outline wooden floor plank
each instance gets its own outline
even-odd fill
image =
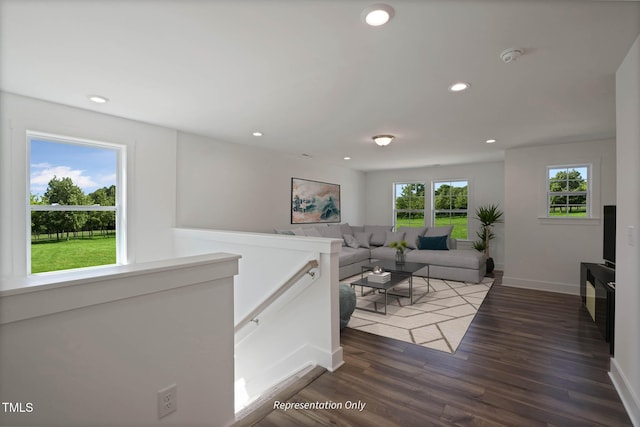
[[[275,410],[254,425],[263,427],[274,426],[520,426],[619,426],[628,427],[633,426],[608,375],[610,359],[607,345],[582,305],[579,297],[502,286],[500,273],[455,354],[449,354],[347,328],[343,331],[341,339],[345,363],[337,372],[323,374],[288,401],[293,402],[318,402],[331,401],[344,405],[339,409]],[[366,402],[364,410],[345,409],[347,402]]]

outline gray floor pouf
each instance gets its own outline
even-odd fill
[[[340,329],[342,330],[348,323],[353,312],[354,312],[356,305],[356,297],[355,290],[351,286],[344,284],[339,284],[339,297],[340,319]]]

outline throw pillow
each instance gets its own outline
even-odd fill
[[[444,235],[442,236],[422,236],[418,237],[418,250],[448,250],[447,244],[447,240],[448,236]]]
[[[344,224],[340,224],[340,227],[342,235],[351,234],[352,236],[354,232],[349,224],[350,223],[342,223]]]
[[[372,235],[372,233],[368,232],[355,232],[354,235],[358,242],[360,247],[366,248],[370,248],[370,243]]]
[[[324,227],[319,230],[322,235],[322,237],[330,238],[339,239],[343,240],[342,245],[343,246],[347,245],[344,241],[340,226],[341,225],[330,225],[326,227]]]
[[[424,236],[431,237],[436,237],[440,236],[445,235],[448,237],[450,237],[453,227],[454,226],[442,226],[438,227],[429,227],[424,235]]]
[[[353,248],[357,248],[360,246],[358,241],[354,235],[350,234],[346,234],[343,236],[346,243],[346,246]]]
[[[385,240],[384,245],[385,247],[389,247],[391,243],[392,242],[396,241],[398,242],[404,240],[405,233],[403,232],[397,232],[387,231]]]
[[[304,232],[305,232],[305,236],[314,237],[322,237],[322,236],[318,229],[314,227],[309,227],[311,228],[303,228]]]
[[[386,232],[392,230],[392,226],[384,226],[368,225],[364,225],[364,232],[371,232],[372,234],[371,238],[370,243],[375,246],[380,246],[384,245],[385,240],[386,236]]]
[[[299,236],[305,236],[305,234],[304,230],[300,227],[299,227],[291,230],[294,235]]]
[[[423,236],[427,229],[427,227],[417,227],[401,226],[396,230],[400,232],[405,232],[405,236],[404,240],[408,242],[408,248],[413,249],[417,249],[417,239],[419,236]]]

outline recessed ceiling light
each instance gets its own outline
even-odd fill
[[[487,139],[486,142],[487,143],[489,144],[497,142],[496,141],[496,139]]]
[[[345,159],[343,160],[349,160],[352,158],[348,156],[347,156],[343,158]]]
[[[252,135],[258,137],[263,136],[263,133],[261,132],[253,132]]]
[[[95,103],[102,104],[106,103],[110,100],[107,98],[102,96],[96,95],[90,95],[88,96],[89,100],[90,100]]]
[[[456,82],[449,87],[449,90],[453,92],[458,92],[463,91],[469,88],[470,86],[470,84],[465,82]]]
[[[362,18],[365,23],[371,26],[380,26],[386,24],[394,15],[394,10],[391,6],[383,4],[375,4],[365,9],[362,13]]]

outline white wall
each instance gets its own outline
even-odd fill
[[[344,168],[328,165],[309,158],[301,158],[265,149],[221,142],[206,137],[180,132],[178,136],[177,187],[177,224],[181,227],[208,228],[244,231],[273,232],[274,228],[291,228],[290,217],[291,178],[295,177],[337,184],[341,184],[341,205],[342,221],[360,225],[364,218],[364,174]]]
[[[393,224],[393,182],[424,182],[429,189],[433,180],[464,179],[469,180],[469,212],[473,213],[478,205],[497,204],[504,210],[504,162],[489,162],[475,164],[380,171],[366,172],[366,216],[365,223],[370,224]],[[502,269],[504,262],[504,239],[503,224],[498,224],[495,228],[496,239],[491,242],[491,254],[495,261],[497,269]],[[477,221],[471,219],[469,227],[469,240],[476,240],[476,233],[480,227]],[[431,202],[431,191],[427,190],[425,204],[430,210]]]
[[[127,158],[128,256],[131,263],[163,258],[170,255],[171,229],[175,224],[176,164],[176,132],[173,130],[75,108],[11,94],[0,93],[0,121],[2,128],[0,147],[0,202],[0,275],[8,277],[25,275],[26,269],[26,203],[28,199],[27,178],[29,171],[28,167],[26,130],[79,138],[127,145]]]
[[[314,270],[314,278],[306,275],[300,279],[288,290],[257,316],[258,323],[251,322],[236,333],[235,362],[236,381],[242,380],[249,400],[259,397],[267,390],[309,365],[318,365],[333,371],[343,364],[340,342],[338,284],[338,254],[341,248],[340,240],[320,238],[260,233],[186,229],[176,229],[176,251],[181,256],[222,251],[240,254],[239,266],[240,274],[236,277],[234,285],[234,313],[236,326],[261,304],[268,299],[291,277],[310,260],[318,260],[319,266]],[[240,398],[236,403],[238,410],[243,406]]]
[[[505,232],[505,270],[503,280],[504,284],[579,295],[580,262],[602,262],[602,205],[616,204],[616,146],[614,140],[582,142],[510,149],[505,152],[505,205],[506,209]],[[552,165],[577,164],[592,163],[591,198],[595,220],[544,219],[546,208],[546,168]]]
[[[612,378],[635,425],[640,426],[640,267],[640,256],[638,235],[640,223],[640,173],[638,167],[640,163],[640,37],[638,37],[616,74],[617,158],[617,184],[616,288],[615,345],[615,357],[612,361],[611,368]],[[628,227],[633,227],[632,238],[628,238]]]
[[[27,426],[103,427],[184,426],[225,426],[233,422],[233,275],[238,272],[237,256],[222,254],[144,265],[112,267],[113,274],[0,293],[0,396],[2,402],[32,403],[32,411],[23,413],[0,410],[0,425]],[[177,384],[177,411],[159,420],[156,392],[173,384]]]

